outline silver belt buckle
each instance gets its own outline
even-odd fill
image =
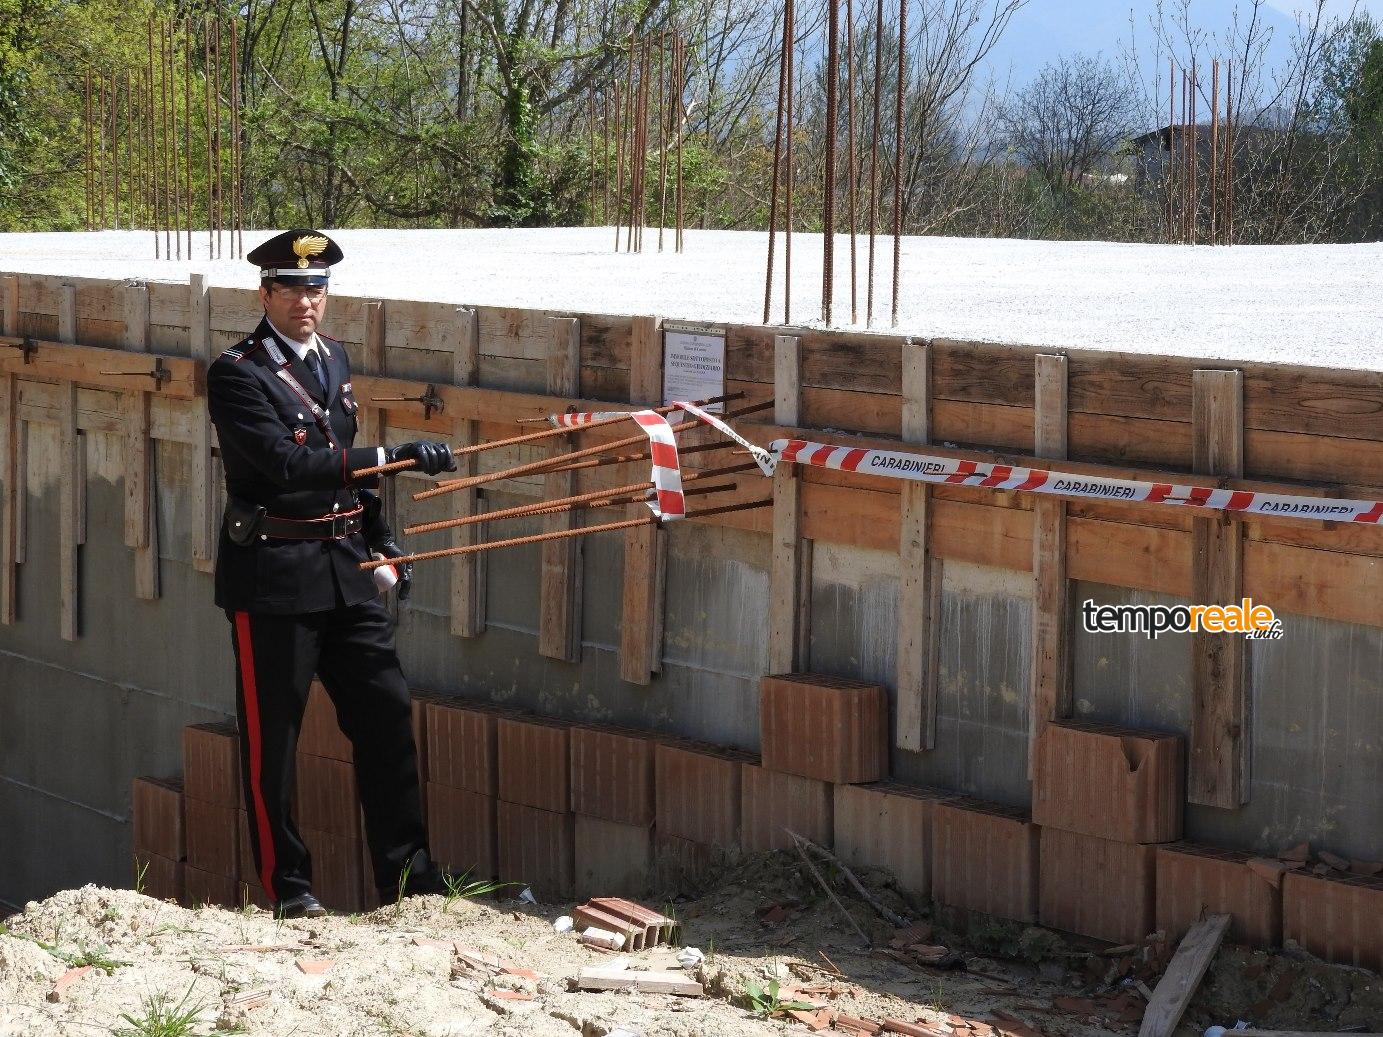
[[[338,540],[344,539],[349,535],[348,524],[348,520],[349,516],[344,514],[337,514],[332,516],[332,538]]]

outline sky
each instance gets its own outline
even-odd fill
[[[1287,0],[1269,0],[1269,4],[1286,14],[1293,15],[1307,9],[1314,9],[1313,5]],[[1379,20],[1383,20],[1383,0],[1360,0],[1358,8]],[[1328,15],[1347,16],[1352,7],[1351,0],[1329,0],[1326,9]]]

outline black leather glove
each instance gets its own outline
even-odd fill
[[[398,596],[400,601],[407,600],[411,592],[411,584],[413,572],[413,567],[411,562],[394,565],[399,578],[398,589]],[[404,557],[404,552],[391,540],[372,547],[372,551],[376,552],[387,558],[395,558]]]
[[[415,469],[429,476],[434,476],[442,472],[451,472],[457,469],[456,460],[451,450],[444,442],[414,441],[386,449],[386,460],[390,463],[405,460],[412,460],[416,462]]]

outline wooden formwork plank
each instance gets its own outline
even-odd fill
[[[1034,500],[1033,531],[1033,562],[1032,659],[1030,711],[1029,774],[1033,772],[1036,744],[1048,722],[1069,716],[1071,708],[1069,636],[1069,587],[1067,569],[1067,507],[1064,501],[1039,498]],[[1064,461],[1069,450],[1068,396],[1068,364],[1065,355],[1040,354],[1034,358],[1035,416],[1034,443],[1037,457]]]
[[[581,627],[582,537],[566,538],[542,544],[539,652],[544,656],[571,662],[579,662],[581,649]],[[546,365],[548,393],[570,398],[578,395],[580,374],[580,322],[578,318],[556,317],[550,319],[552,334]],[[547,474],[544,478],[544,494],[547,500],[573,495],[575,482],[574,472]],[[573,529],[579,525],[579,510],[549,516],[546,524],[549,531]]]
[[[895,740],[899,748],[917,751],[935,748],[936,696],[936,661],[939,642],[936,618],[942,577],[931,547],[930,488],[924,483],[904,482],[900,485],[898,641]],[[930,441],[930,346],[926,343],[904,343],[901,372],[903,393],[902,430],[904,442],[923,446]]]
[[[1250,743],[1245,642],[1242,635],[1197,632],[1192,639],[1193,672],[1191,738],[1187,796],[1192,803],[1236,810],[1247,801]],[[1193,373],[1193,469],[1201,474],[1240,478],[1243,471],[1243,376],[1239,370],[1198,370]],[[1243,524],[1227,512],[1193,521],[1193,597],[1196,604],[1238,604],[1243,593]]]
[[[135,594],[141,600],[153,600],[159,597],[159,549],[157,536],[155,454],[152,435],[151,394],[143,389],[135,389],[122,395],[126,442],[125,499],[125,543],[135,550]],[[147,286],[142,284],[124,285],[123,347],[128,351],[141,353],[148,352],[150,341],[150,299]]]
[[[199,571],[210,572],[214,569],[218,523],[214,514],[215,488],[213,484],[215,473],[212,455],[212,430],[208,413],[203,405],[195,421],[192,454],[192,478],[189,493],[193,524],[192,556],[194,565]],[[188,311],[190,343],[193,358],[209,367],[211,362],[210,298],[205,274],[194,273],[190,276]]]
[[[809,649],[812,549],[811,541],[803,537],[802,478],[795,465],[781,465],[773,477],[772,537],[770,567],[768,658],[768,673],[785,673],[805,669],[809,664]],[[780,335],[774,338],[774,380],[775,422],[780,425],[797,425],[801,404],[801,358],[800,341],[796,336]]]
[[[452,561],[451,604],[451,634],[460,637],[474,637],[484,632],[486,612],[485,584],[486,570],[486,552],[456,556]],[[476,309],[464,307],[456,309],[453,342],[453,384],[460,386],[476,385],[479,366],[479,321]],[[457,446],[471,446],[479,441],[477,421],[461,418],[453,421],[453,438]],[[477,490],[471,489],[453,494],[455,512],[458,517],[474,515],[482,505]],[[467,546],[482,539],[484,523],[452,529],[452,546]],[[477,455],[469,454],[458,460],[458,477],[473,476],[477,470]]]
[[[78,640],[80,596],[79,570],[82,498],[79,489],[83,476],[81,458],[84,451],[77,423],[77,385],[70,382],[61,386],[61,407],[59,429],[60,450],[59,529],[59,550],[58,581],[60,612],[60,634],[63,639],[73,641]]]
[[[620,659],[621,679],[641,686],[650,683],[651,675],[661,669],[662,595],[666,532],[656,525],[645,525],[626,530],[624,540]],[[652,316],[635,316],[632,323],[630,365],[630,403],[656,406],[662,403],[663,371],[662,327],[660,319]],[[629,506],[630,518],[647,515],[645,504]],[[629,482],[636,481],[639,475],[631,471]]]
[[[20,471],[19,456],[23,428],[20,421],[16,376],[0,372],[0,495],[0,555],[0,623],[13,624],[17,619],[17,585],[19,530],[18,525],[25,488],[19,480]]]

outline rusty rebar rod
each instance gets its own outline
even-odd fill
[[[668,59],[667,43],[668,35],[665,29],[659,36],[658,61],[658,130],[660,216],[657,243],[660,254],[664,248],[664,230],[667,220],[667,155],[668,91],[667,87]]]
[[[534,461],[508,469],[442,483],[430,489],[413,494],[413,501],[420,501],[444,494],[536,472],[546,472],[554,467],[573,461],[643,442],[647,439],[642,433],[625,438]],[[724,416],[728,418],[736,418],[771,408],[774,401],[765,401]],[[696,420],[689,420],[670,426],[674,433],[698,426],[700,422]]]
[[[824,324],[830,327],[833,311],[834,236],[835,228],[835,180],[837,125],[837,102],[839,71],[839,0],[827,0],[829,8],[827,30],[825,121],[825,147],[823,183],[823,251],[821,316]]]
[[[684,168],[683,151],[683,138],[685,133],[686,109],[684,101],[686,77],[686,60],[687,50],[685,42],[679,33],[675,36],[677,57],[676,88],[676,188],[675,192],[676,204],[676,251],[680,253],[684,250],[684,228],[685,224],[683,172]]]
[[[878,175],[881,121],[883,26],[883,0],[877,0],[875,16],[874,76],[873,84],[869,200],[866,309],[866,325],[873,325],[876,244],[876,233],[878,217]]]
[[[903,228],[903,199],[902,184],[904,172],[904,105],[906,82],[906,28],[907,0],[899,0],[898,57],[895,123],[895,157],[893,235],[892,325],[898,326],[900,287],[901,248],[901,236]],[[921,141],[919,146],[925,146],[925,141]]]
[[[87,231],[93,230],[94,220],[93,187],[94,171],[93,156],[92,109],[92,77],[89,65],[85,73],[84,108],[85,140],[85,175],[84,180],[86,213],[85,226]]]
[[[620,84],[616,81],[613,85],[614,94],[616,166],[616,188],[614,196],[615,208],[615,251],[619,252],[619,244],[623,220],[622,200],[624,185],[624,121],[622,117]]]
[[[763,323],[768,324],[770,317],[775,243],[778,208],[778,186],[782,171],[782,152],[784,120],[784,97],[787,63],[787,16],[784,8],[783,44],[780,56],[779,83],[775,127],[775,135],[770,188],[770,214],[768,234]]]
[[[1214,245],[1219,243],[1219,108],[1220,60],[1215,58],[1212,64],[1211,119],[1210,194],[1210,244]]]
[[[214,183],[213,162],[212,95],[210,77],[212,58],[212,36],[210,28],[210,15],[204,15],[202,22],[204,67],[207,73],[204,79],[204,103],[207,132],[206,143],[206,174],[207,178],[205,196],[208,242],[208,259],[214,259],[214,204],[213,197]]]
[[[232,143],[232,210],[233,255],[243,259],[243,182],[240,113],[241,104],[238,35],[238,18],[233,14],[230,20],[231,123]]]
[[[1199,240],[1200,217],[1199,162],[1199,128],[1198,124],[1199,96],[1198,61],[1193,55],[1191,74],[1191,147],[1190,151],[1191,165],[1191,188],[1192,208],[1191,244],[1196,245]]]
[[[634,453],[590,458],[546,470],[545,475],[571,471],[594,469],[619,464],[632,463],[651,459],[651,451],[645,450]],[[727,449],[735,445],[730,441],[677,446],[679,457],[699,453]]]
[[[1174,194],[1175,170],[1175,59],[1169,56],[1169,116],[1167,130],[1167,157],[1165,183],[1166,203],[1166,228],[1167,242],[1172,243],[1175,238],[1175,209]]]
[[[1227,63],[1226,84],[1226,117],[1225,168],[1225,213],[1224,242],[1227,246],[1233,244],[1234,200],[1234,147],[1236,135],[1233,119],[1233,62],[1231,58]]]
[[[214,199],[214,220],[216,228],[216,258],[221,259],[223,254],[225,217],[224,208],[224,170],[222,133],[221,60],[222,32],[222,20],[218,13],[214,18],[213,70],[206,80],[214,95],[214,121],[212,125],[213,145],[216,172],[213,195]]]
[[[174,214],[172,192],[176,191],[174,179],[177,175],[177,167],[171,156],[171,120],[170,105],[174,90],[170,82],[172,62],[169,52],[170,46],[169,42],[171,31],[168,20],[164,19],[160,24],[160,61],[161,113],[162,131],[160,143],[160,160],[163,176],[164,227],[165,259],[173,256]],[[181,248],[180,229],[178,233],[179,259]]]
[[[187,258],[191,260],[193,253],[193,198],[192,175],[192,118],[191,85],[193,60],[191,42],[193,37],[192,18],[184,20],[184,33],[183,92],[184,96],[183,167],[184,174],[183,195],[185,202],[182,208],[183,226],[185,232]]]
[[[851,309],[851,324],[858,324],[857,259],[857,186],[855,120],[854,26],[854,12],[855,0],[846,0],[846,59],[845,63],[847,108],[848,214],[850,233]]]
[[[785,22],[786,46],[786,82],[784,123],[786,159],[784,197],[784,324],[791,324],[791,257],[792,235],[794,162],[793,158],[795,65],[795,0],[785,0],[786,5]]]

